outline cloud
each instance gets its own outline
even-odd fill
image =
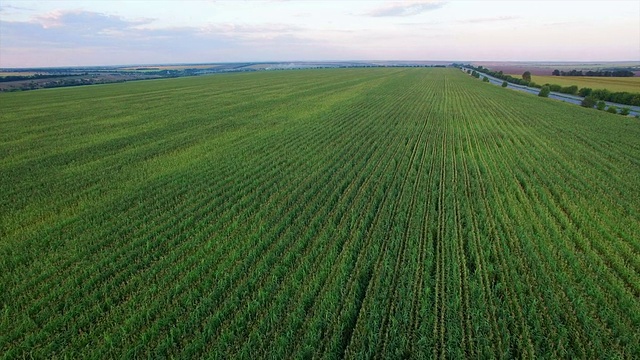
[[[462,20],[459,21],[459,23],[471,24],[482,23],[497,22],[514,20],[522,18],[518,16],[500,16],[498,17],[474,18],[470,19]]]
[[[22,67],[29,66],[56,66],[79,65],[109,65],[139,63],[185,62],[191,59],[204,60],[216,51],[235,49],[235,45],[225,34],[207,33],[198,28],[190,27],[155,29],[141,27],[154,21],[150,19],[131,20],[95,12],[74,11],[72,12],[55,12],[26,21],[0,21],[0,37],[2,66]]]
[[[190,27],[154,28],[146,26],[152,23],[155,19],[145,19],[129,20],[117,16],[87,11],[55,11],[45,15],[36,17],[30,21],[17,21],[13,22],[0,20],[0,26],[2,30],[0,34],[4,41],[14,43],[26,41],[30,43],[46,42],[51,43],[56,43],[63,46],[92,45],[105,43],[133,44],[138,47],[138,42],[146,42],[195,39],[228,39],[235,41],[246,39],[262,39],[285,35],[292,36],[305,31],[305,29],[297,26],[282,24],[238,24],[234,23],[212,24],[200,27]]]
[[[298,26],[272,23],[268,24],[246,24],[227,23],[223,24],[211,24],[201,28],[198,30],[204,34],[216,34],[239,38],[262,38],[286,34],[291,35],[305,31],[305,29]]]
[[[37,17],[33,22],[40,24],[45,28],[52,28],[52,27],[73,29],[76,31],[96,31],[108,29],[117,29],[128,28],[151,23],[154,19],[126,20],[118,16],[110,15],[87,11],[54,11],[45,15]]]
[[[28,64],[34,66],[57,66],[102,64],[109,65],[143,63],[199,62],[228,61],[275,60],[279,58],[304,59],[318,58],[336,46],[313,35],[309,28],[284,24],[241,24],[231,23],[165,28],[152,27],[153,19],[130,20],[117,16],[85,11],[57,11],[25,21],[5,21],[0,18],[0,52],[1,66],[24,67]]]
[[[440,1],[406,1],[398,3],[391,4],[374,9],[365,15],[376,17],[403,17],[417,15],[421,13],[438,9],[444,6],[446,2]]]
[[[24,10],[29,11],[34,9],[32,9],[27,7],[23,7],[11,5],[0,5],[0,12],[11,11],[22,11]]]
[[[561,27],[572,26],[580,24],[580,22],[574,21],[559,21],[561,22],[556,22],[548,23],[544,24],[544,26],[555,27]]]
[[[133,39],[140,37],[141,31],[137,26],[152,23],[152,19],[132,20],[126,20],[117,16],[107,15],[100,13],[85,11],[56,11],[34,18],[30,21],[0,21],[0,38],[5,46],[57,46],[69,48],[79,46],[106,46],[113,43],[115,39],[125,35],[131,35]]]

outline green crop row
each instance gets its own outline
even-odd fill
[[[310,358],[637,358],[640,351],[640,128],[636,119],[616,118],[574,106],[483,86],[453,69],[316,69],[312,70],[234,74],[0,94],[0,358]]]

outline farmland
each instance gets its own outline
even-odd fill
[[[474,61],[473,64],[477,66],[480,65],[495,71],[501,71],[506,74],[515,74],[519,76],[526,71],[530,71],[532,75],[551,76],[553,71],[557,69],[561,71],[581,70],[585,72],[588,71],[596,71],[613,70],[628,69],[637,73],[640,69],[640,62],[634,61],[587,62],[544,62],[526,61],[522,62],[496,61]]]
[[[31,76],[36,74],[36,72],[30,71],[0,71],[0,79],[1,77],[12,76]]]
[[[555,84],[563,86],[570,86],[575,85],[581,88],[585,87],[595,89],[606,89],[612,92],[621,92],[640,93],[640,77],[600,77],[566,76],[543,76],[533,75],[531,80],[539,84]],[[513,76],[520,77],[522,74]]]
[[[0,353],[3,357],[68,358],[283,358],[463,358],[638,358],[640,350],[640,121],[507,90],[478,81],[455,69],[374,68],[244,73],[0,94]]]

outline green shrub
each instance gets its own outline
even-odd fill
[[[596,103],[596,108],[599,110],[605,110],[606,106],[606,103],[603,101],[601,100]]]
[[[586,88],[582,88],[578,91],[578,95],[582,97],[585,97],[591,94],[593,90],[590,88],[588,88],[584,87]]]
[[[627,107],[623,107],[620,111],[620,115],[622,115],[626,116],[630,114],[631,109]]]
[[[550,84],[552,85],[549,85],[551,91],[557,92],[561,92],[559,91],[563,88],[559,85],[555,84]]]
[[[574,85],[570,86],[560,88],[560,92],[567,94],[575,95],[578,94],[578,87]]]
[[[508,82],[507,81],[503,81],[502,85],[500,86],[505,87],[509,86],[508,85]]]
[[[543,86],[540,91],[538,95],[538,96],[543,97],[548,97],[550,92],[550,90],[549,86]]]
[[[590,95],[584,98],[581,103],[581,106],[589,108],[593,108],[597,101],[597,99]]]
[[[618,112],[617,113],[617,108],[614,106],[609,106],[606,111],[613,114],[617,114]]]

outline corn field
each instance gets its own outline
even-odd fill
[[[0,357],[5,358],[277,358],[578,358],[640,358],[640,121],[523,94],[477,81],[454,69],[383,69],[334,69],[234,74],[0,94]]]

